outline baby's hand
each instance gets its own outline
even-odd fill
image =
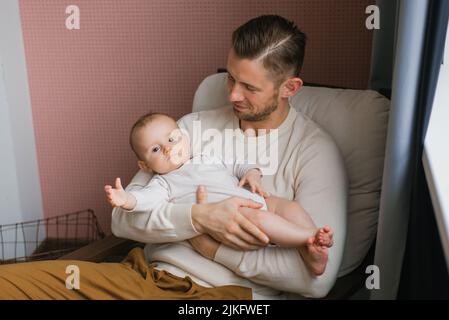
[[[260,170],[258,169],[252,169],[248,171],[247,171],[245,175],[242,178],[239,183],[239,187],[241,187],[245,185],[249,185],[251,187],[251,191],[254,193],[258,192],[261,196],[265,197],[269,197],[269,193],[264,191],[262,187],[262,175]]]
[[[115,188],[107,184],[104,188],[107,198],[108,202],[113,206],[111,207],[120,207],[125,206],[128,200],[128,194],[122,187],[120,178],[116,178],[115,184]]]

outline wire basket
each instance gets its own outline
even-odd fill
[[[88,209],[81,211],[75,212],[50,218],[18,223],[4,225],[0,225],[0,264],[4,264],[31,261],[55,259],[97,240],[105,237],[104,233],[101,229],[93,210]]]

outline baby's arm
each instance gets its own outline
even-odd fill
[[[170,193],[169,188],[165,180],[158,175],[154,175],[149,181],[147,174],[144,179],[136,180],[137,175],[125,190],[132,194],[136,199],[136,204],[133,210],[125,210],[120,207],[113,208],[111,230],[115,236],[146,243],[165,243],[185,240],[199,235],[198,231],[193,228],[191,216],[192,203],[182,203],[176,204],[170,202]]]
[[[138,190],[126,191],[123,188],[121,184],[120,178],[116,178],[116,184],[115,188],[108,185],[105,186],[105,190],[108,200],[113,207],[120,207],[126,211],[138,213],[150,211],[161,205],[169,202],[169,191],[166,182],[158,176],[153,176],[146,186]]]
[[[105,185],[104,189],[106,193],[107,199],[113,208],[116,207],[120,207],[125,210],[130,211],[134,209],[136,205],[136,198],[130,193],[125,191],[122,186],[120,178],[116,178],[115,184],[115,188],[109,185]]]
[[[254,165],[240,164],[234,164],[234,175],[240,179],[238,186],[241,187],[249,185],[252,193],[258,193],[264,197],[268,197],[269,193],[264,191],[262,184],[262,173],[261,169]]]
[[[251,189],[251,192],[255,193],[259,193],[261,196],[265,197],[269,197],[269,193],[265,191],[264,190],[262,186],[262,174],[259,168],[253,168],[249,170],[248,170],[242,178],[241,178],[238,186],[241,187],[245,185],[249,185]]]

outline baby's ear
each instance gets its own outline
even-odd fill
[[[147,166],[144,161],[139,160],[138,163],[138,167],[142,170],[146,171],[150,171],[150,170]]]

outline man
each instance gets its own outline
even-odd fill
[[[229,96],[232,106],[187,115],[178,121],[180,127],[188,131],[193,136],[195,120],[201,123],[203,132],[210,129],[220,132],[231,129],[246,133],[249,128],[255,130],[256,137],[244,136],[244,143],[249,144],[264,138],[260,131],[265,129],[267,135],[277,134],[277,171],[264,174],[263,188],[272,194],[298,201],[309,214],[317,225],[329,225],[334,231],[334,245],[329,251],[329,260],[324,274],[318,277],[311,275],[304,263],[304,259],[314,260],[313,255],[305,249],[286,248],[267,246],[267,237],[239,212],[241,207],[258,208],[251,200],[233,197],[217,203],[206,203],[207,190],[198,188],[198,204],[168,204],[150,212],[135,212],[131,214],[115,208],[112,214],[112,231],[117,236],[146,243],[144,260],[142,252],[133,250],[122,264],[94,264],[76,261],[57,261],[5,266],[0,266],[0,297],[7,292],[13,297],[50,298],[121,298],[223,298],[227,299],[294,298],[300,295],[310,297],[324,297],[334,285],[342,257],[346,230],[346,181],[343,162],[336,146],[330,137],[314,123],[289,106],[288,98],[296,94],[303,84],[299,76],[304,56],[305,36],[294,24],[279,16],[261,16],[247,22],[234,32],[227,63]],[[68,263],[79,265],[83,281],[80,291],[61,289],[61,281],[66,278],[65,267]],[[139,171],[126,190],[139,189],[146,185],[152,175]],[[193,147],[210,147],[211,141],[193,141]],[[148,265],[145,259],[156,264]]]
[[[306,36],[292,23],[279,16],[262,16],[249,21],[234,32],[227,63],[229,98],[232,104],[219,109],[186,115],[178,121],[179,125],[194,136],[194,121],[200,122],[202,131],[213,129],[223,132],[228,129],[245,131],[252,128],[256,132],[277,129],[278,139],[278,168],[275,174],[265,175],[263,179],[264,189],[273,194],[299,201],[317,225],[330,225],[335,231],[335,246],[330,249],[328,267],[321,277],[313,277],[304,265],[304,260],[315,258],[305,249],[266,247],[265,235],[239,212],[241,206],[256,208],[248,199],[231,198],[217,203],[197,204],[169,204],[151,212],[136,213],[137,217],[117,208],[113,210],[112,225],[113,233],[118,236],[148,243],[145,249],[147,259],[159,263],[157,267],[182,277],[187,275],[202,285],[215,287],[230,284],[236,284],[251,287],[255,298],[280,297],[283,292],[292,292],[311,297],[322,297],[326,295],[335,281],[342,256],[346,229],[346,183],[343,164],[337,148],[329,136],[308,119],[289,106],[288,98],[296,94],[302,85],[299,75],[303,60]],[[126,189],[141,188],[148,182],[149,176],[140,172]],[[211,141],[193,141],[193,148],[202,143],[203,150],[210,146]],[[207,198],[206,191],[199,190],[200,198]]]

